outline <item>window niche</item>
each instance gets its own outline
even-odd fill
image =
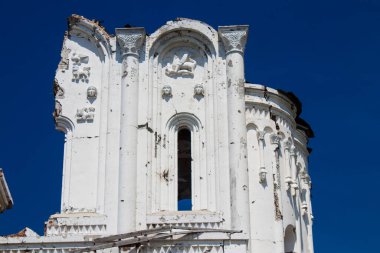
[[[183,128],[178,131],[178,146],[177,150],[178,160],[177,167],[178,173],[177,172],[178,178],[177,177],[178,186],[178,211],[188,211],[192,210],[192,194],[191,190],[192,182],[192,172],[191,139],[191,134],[190,130],[186,128]]]

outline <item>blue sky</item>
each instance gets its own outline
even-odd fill
[[[1,50],[0,73],[0,166],[4,169],[15,203],[14,208],[0,215],[0,234],[15,233],[27,226],[39,233],[43,234],[43,223],[50,215],[59,211],[60,203],[63,149],[63,134],[55,131],[52,115],[54,101],[52,87],[55,71],[60,58],[60,50],[68,16],[74,13],[93,19],[104,20],[104,25],[110,33],[126,24],[145,27],[149,34],[169,20],[179,17],[198,19],[215,27],[219,25],[250,24],[250,32],[245,54],[246,78],[249,82],[258,83],[294,92],[303,103],[302,117],[312,124],[316,137],[309,143],[313,150],[310,160],[310,173],[313,181],[314,239],[316,252],[377,252],[380,222],[378,218],[380,169],[378,157],[380,114],[378,110],[380,103],[380,1],[371,0],[319,1],[291,0],[243,1],[172,1],[63,1],[11,1],[1,0],[0,5],[0,22],[1,26],[0,45]]]

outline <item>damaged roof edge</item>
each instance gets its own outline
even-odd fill
[[[314,137],[314,133],[309,123],[308,123],[303,119],[299,116],[302,112],[302,104],[298,97],[292,92],[290,92],[279,89],[276,90],[281,94],[285,96],[290,100],[291,100],[294,105],[295,106],[297,111],[297,115],[295,119],[295,121],[297,125],[297,129],[299,129],[305,132],[305,133],[308,138],[312,138]]]
[[[310,125],[305,120],[298,116],[295,120],[297,124],[297,129],[304,131],[308,138],[312,138],[315,137],[314,133]]]
[[[279,89],[275,89],[265,85],[261,84],[256,84],[246,81],[246,88],[250,88],[252,87],[257,89],[261,89],[266,91],[269,89],[276,93],[277,91],[278,95],[280,95],[287,99],[290,103],[294,105],[295,109],[295,120],[297,129],[298,129],[304,132],[308,138],[312,138],[315,136],[313,131],[310,125],[305,120],[300,117],[300,115],[302,112],[302,104],[298,97],[292,92],[287,91]]]
[[[75,24],[82,22],[85,25],[90,26],[90,27],[98,32],[107,39],[108,39],[113,36],[111,36],[106,30],[105,27],[101,25],[101,21],[97,20],[91,20],[84,17],[76,14],[73,14],[67,18],[68,30],[69,32]]]
[[[7,184],[5,178],[4,174],[2,169],[0,167],[0,213],[1,213],[7,209],[9,209],[13,207],[13,200]]]

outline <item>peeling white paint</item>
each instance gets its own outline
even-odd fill
[[[54,114],[57,128],[66,134],[64,159],[61,213],[50,217],[46,224],[46,237],[28,238],[21,242],[11,238],[0,238],[0,248],[7,252],[27,247],[31,249],[55,247],[62,251],[67,251],[66,243],[72,247],[85,247],[96,237],[170,225],[207,229],[232,229],[242,231],[231,235],[220,233],[203,234],[174,242],[169,240],[159,241],[137,248],[120,248],[120,251],[165,252],[284,252],[285,229],[290,226],[295,229],[296,240],[293,251],[308,253],[313,252],[311,224],[312,216],[307,158],[307,132],[297,128],[297,101],[283,92],[261,85],[246,83],[244,79],[244,49],[249,26],[223,26],[217,31],[203,22],[187,19],[172,20],[148,37],[143,28],[125,28],[116,30],[116,37],[109,36],[96,22],[74,15],[70,20],[70,29],[64,42],[61,61],[55,78],[61,92],[56,98],[60,112]],[[178,167],[178,131],[186,127],[191,133],[191,189],[192,211],[177,211]],[[83,117],[86,107],[92,117]],[[118,252],[118,248],[107,250]]]

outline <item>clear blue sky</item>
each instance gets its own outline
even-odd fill
[[[219,25],[250,24],[250,31],[246,52],[246,77],[248,81],[294,92],[303,103],[302,117],[310,123],[317,137],[309,143],[313,150],[310,160],[310,171],[313,183],[314,239],[316,252],[379,252],[379,184],[380,172],[379,159],[380,95],[380,0],[331,0],[309,1],[302,0],[218,1],[177,0],[155,1],[65,1],[0,1],[0,44],[1,48],[0,75],[0,166],[4,169],[15,203],[14,208],[0,215],[0,234],[15,233],[27,226],[39,233],[43,234],[43,223],[50,215],[59,212],[63,153],[63,134],[55,131],[52,115],[54,101],[52,87],[56,67],[60,59],[60,50],[68,16],[74,13],[93,19],[104,20],[104,25],[110,33],[127,23],[136,26],[144,26],[150,34],[167,21],[181,16],[201,20],[215,27]]]

